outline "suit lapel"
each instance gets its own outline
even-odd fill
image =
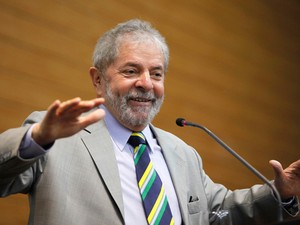
[[[104,122],[100,120],[100,122],[93,124],[83,131],[82,139],[107,187],[110,193],[117,205],[124,219],[124,209],[121,185],[119,174],[112,141]],[[173,143],[170,143],[164,133],[152,127],[151,128],[156,137],[160,145],[170,173],[177,196],[184,224],[188,224],[187,197],[186,176],[187,170],[184,156],[180,154],[182,152],[177,150],[177,146]]]
[[[116,158],[115,159],[114,147],[111,138],[107,129],[104,122],[100,120],[100,122],[94,124],[85,129],[85,135],[82,136],[82,139],[94,162],[110,193],[117,205],[124,219],[124,209],[123,203],[121,186]]]
[[[184,159],[185,157],[179,153],[183,151],[178,151],[177,146],[169,140],[169,138],[162,132],[158,129],[151,127],[151,128],[157,139],[162,149],[163,154],[170,173],[180,206],[181,214],[184,224],[188,224],[187,197],[188,190],[186,185],[187,181],[186,180],[186,176],[187,172],[186,163]]]

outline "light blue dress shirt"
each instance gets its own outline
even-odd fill
[[[143,225],[147,225],[147,223],[138,186],[137,187],[137,182],[133,157],[133,148],[127,142],[132,132],[120,124],[105,107],[101,106],[106,112],[105,121],[109,131],[112,140],[114,144],[114,148],[120,176],[122,190],[123,192],[123,197],[125,220],[125,224],[130,225],[134,224]],[[148,126],[142,131],[149,145],[147,148],[154,167],[162,180],[169,203],[174,219],[176,225],[180,225],[182,222],[178,201],[170,175],[160,147],[151,131],[150,127]]]

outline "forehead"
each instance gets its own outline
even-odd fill
[[[148,65],[149,64],[157,66],[159,66],[163,69],[164,61],[164,57],[162,49],[159,46],[155,41],[151,40],[144,40],[146,39],[138,41],[126,40],[120,43],[118,49],[118,53],[114,64],[125,64],[129,62],[134,62],[140,64]]]

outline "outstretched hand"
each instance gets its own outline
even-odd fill
[[[45,118],[33,128],[32,137],[39,145],[44,146],[53,142],[57,139],[70,136],[78,132],[83,129],[89,125],[98,121],[104,117],[105,113],[102,109],[98,109],[94,111],[86,116],[81,116],[81,114],[90,110],[104,103],[104,98],[97,98],[92,100],[84,101],[79,98],[75,98],[64,102],[60,102],[59,100],[54,101],[49,107],[46,114]]]
[[[299,196],[300,194],[300,159],[294,162],[285,169],[283,169],[281,164],[277,161],[275,160],[271,160],[270,163],[272,166],[274,170],[275,174],[275,186],[280,194],[282,199],[287,199],[293,196]]]

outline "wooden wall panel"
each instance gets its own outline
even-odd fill
[[[156,0],[152,1],[124,0],[94,0],[86,1],[78,0],[8,1],[0,0],[0,47],[1,51],[0,70],[0,133],[11,127],[19,126],[27,115],[34,110],[43,110],[55,99],[64,100],[79,96],[86,100],[95,96],[88,74],[93,49],[97,39],[104,32],[118,23],[133,18],[141,18],[149,21],[160,30],[169,43],[171,54],[170,65],[166,81],[166,101],[154,124],[174,133],[196,148],[203,158],[205,170],[216,182],[220,182],[231,188],[244,188],[260,181],[256,178],[201,131],[193,128],[178,128],[174,122],[177,117],[183,117],[207,126],[270,179],[274,176],[268,163],[268,159],[279,159],[285,166],[299,158],[300,95],[299,56],[300,50],[299,37],[300,2],[293,0],[252,1],[248,2],[233,0],[226,1],[190,0],[184,1]],[[26,224],[28,213],[26,196],[16,195],[0,200],[0,224]]]

